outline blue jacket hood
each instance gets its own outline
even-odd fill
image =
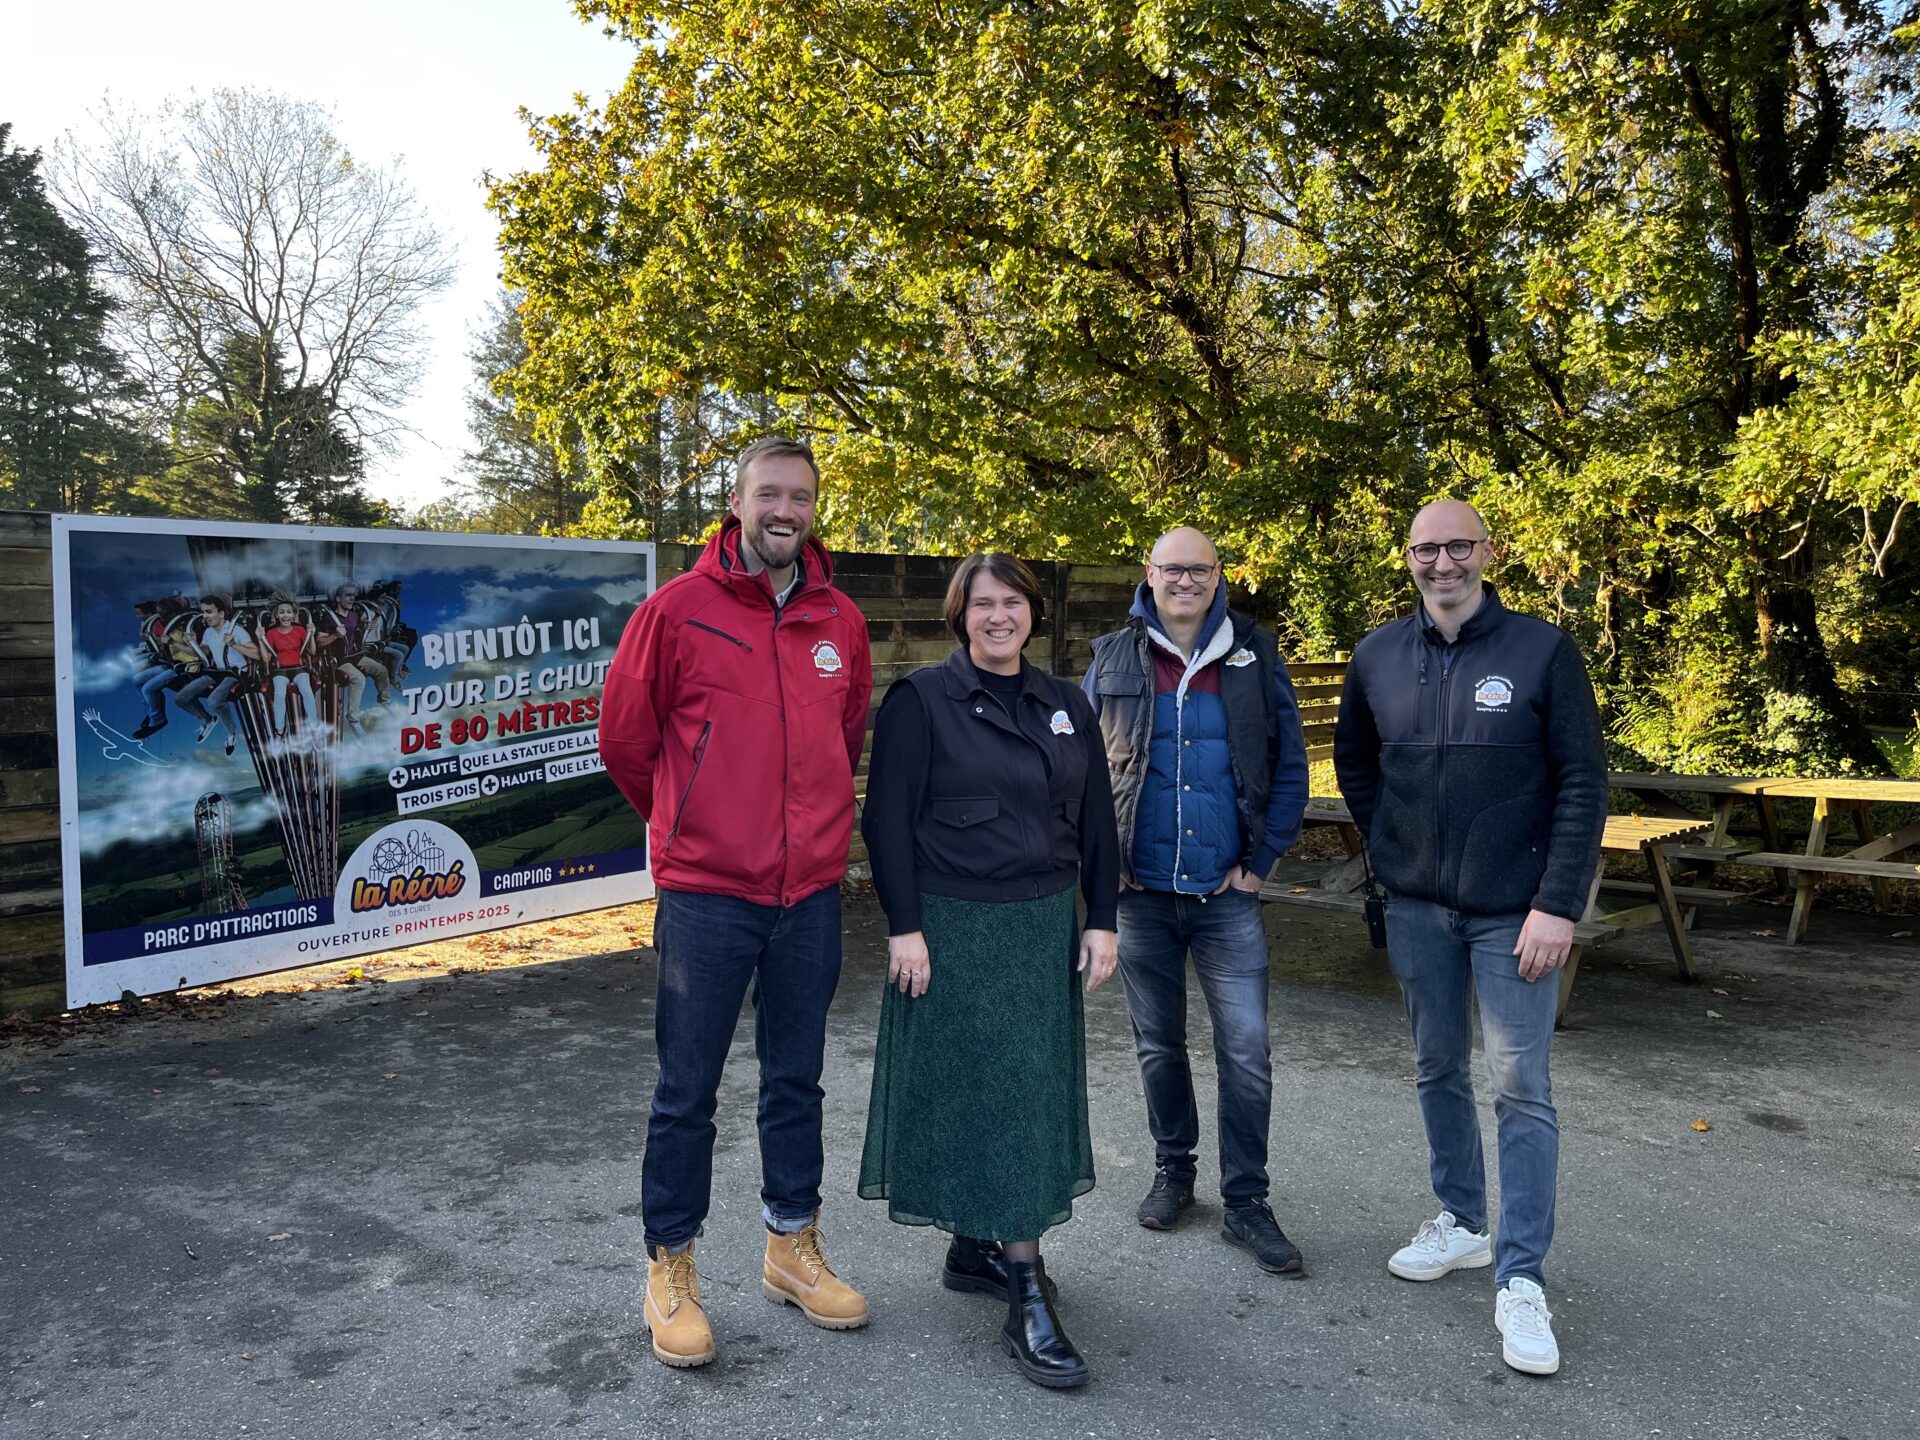
[[[1226,588],[1222,580],[1217,580],[1206,620],[1195,644],[1196,652],[1204,650],[1218,627],[1229,622]],[[1164,636],[1167,632],[1159,616],[1156,603],[1149,585],[1144,579],[1137,585],[1135,597],[1129,615],[1141,618],[1151,629]]]

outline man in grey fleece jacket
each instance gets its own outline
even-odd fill
[[[1547,622],[1507,610],[1481,576],[1489,558],[1487,529],[1471,506],[1449,499],[1423,508],[1411,526],[1407,555],[1421,603],[1412,614],[1369,633],[1357,646],[1346,679],[1334,748],[1340,784],[1387,896],[1389,963],[1400,983],[1417,1058],[1418,1093],[1441,1212],[1388,1260],[1391,1273],[1409,1280],[1435,1280],[1454,1270],[1496,1264],[1496,1320],[1508,1365],[1531,1374],[1556,1373],[1560,1357],[1544,1295],[1544,1258],[1553,1234],[1559,1137],[1547,1065],[1559,990],[1553,979],[1568,957],[1596,868],[1607,806],[1606,759],[1595,701],[1583,661],[1570,637]],[[1469,1067],[1476,998],[1494,1090],[1502,1195],[1498,1246],[1488,1234],[1484,1164]]]

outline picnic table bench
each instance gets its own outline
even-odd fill
[[[1733,815],[1742,804],[1754,805],[1767,849],[1779,849],[1779,830],[1774,808],[1767,796],[1768,787],[1775,783],[1759,777],[1727,777],[1615,771],[1608,774],[1609,787],[1633,794],[1643,814],[1678,819],[1695,819],[1695,813],[1674,797],[1679,796],[1704,796],[1709,806],[1709,845],[1720,848],[1733,843],[1728,836]]]
[[[1858,875],[1872,880],[1876,904],[1884,908],[1892,880],[1920,880],[1920,867],[1908,853],[1920,849],[1920,822],[1877,833],[1869,812],[1874,803],[1920,804],[1920,781],[1868,779],[1797,780],[1747,776],[1699,776],[1645,772],[1609,772],[1609,786],[1634,796],[1639,814],[1608,816],[1602,843],[1602,857],[1562,980],[1558,1015],[1564,1019],[1582,950],[1657,920],[1664,926],[1682,978],[1696,979],[1687,932],[1699,907],[1738,903],[1740,892],[1675,881],[1674,865],[1683,866],[1683,879],[1728,862],[1770,869],[1796,892],[1786,940],[1794,944],[1804,936],[1819,874]],[[1302,824],[1336,828],[1349,857],[1308,886],[1268,881],[1260,893],[1266,900],[1358,914],[1364,909],[1362,839],[1344,802],[1319,796],[1311,799]],[[1310,764],[1331,759],[1347,661],[1340,655],[1332,662],[1290,663]],[[1787,849],[1774,802],[1781,798],[1812,798],[1814,821],[1802,852]],[[1852,814],[1860,845],[1840,856],[1825,855],[1831,819],[1837,810]],[[1605,878],[1605,856],[1640,854],[1649,870],[1646,882]],[[1759,846],[1735,838],[1731,823],[1742,806],[1752,806],[1759,824]],[[1607,913],[1599,909],[1602,889],[1648,896],[1643,903]],[[1705,818],[1684,802],[1706,800]]]
[[[1703,903],[1730,903],[1740,897],[1729,892],[1699,890],[1675,885],[1662,850],[1669,842],[1697,837],[1707,830],[1708,822],[1691,815],[1684,818],[1609,816],[1602,842],[1602,861],[1590,886],[1585,913],[1575,925],[1573,949],[1561,974],[1556,1021],[1564,1021],[1582,952],[1631,930],[1658,922],[1664,926],[1682,979],[1697,979],[1686,931],[1695,909]],[[1333,827],[1339,831],[1350,857],[1308,885],[1269,880],[1260,891],[1263,900],[1357,914],[1363,912],[1365,875],[1359,831],[1346,805],[1336,799],[1314,798],[1303,816],[1303,825]],[[1608,854],[1639,854],[1646,859],[1652,879],[1648,882],[1615,882],[1604,877],[1604,857]],[[1650,900],[1619,910],[1602,910],[1599,896],[1604,888],[1648,893]]]
[[[1783,798],[1806,798],[1814,801],[1813,815],[1804,849],[1797,853],[1783,848],[1776,836],[1765,848],[1730,851],[1724,859],[1792,873],[1795,895],[1786,940],[1794,944],[1805,936],[1818,877],[1822,874],[1862,876],[1871,880],[1876,906],[1884,908],[1888,901],[1890,880],[1920,881],[1920,864],[1898,858],[1920,846],[1920,821],[1889,832],[1877,833],[1870,814],[1874,803],[1920,804],[1920,781],[1838,777],[1838,778],[1766,781],[1762,798],[1769,802]],[[1836,810],[1852,814],[1860,845],[1835,857],[1825,854],[1830,825]]]
[[[1920,781],[1852,777],[1781,779],[1758,777],[1705,777],[1615,772],[1609,783],[1628,791],[1662,814],[1690,814],[1671,797],[1678,795],[1708,795],[1713,813],[1706,845],[1663,846],[1666,859],[1701,868],[1730,862],[1772,870],[1794,888],[1794,903],[1785,939],[1797,944],[1806,933],[1818,878],[1821,874],[1863,876],[1871,881],[1877,908],[1886,907],[1892,880],[1920,881],[1920,863],[1898,858],[1920,847],[1920,821],[1880,833],[1871,818],[1874,803],[1920,805]],[[1783,841],[1774,802],[1781,799],[1812,799],[1813,817],[1803,850],[1791,851]],[[1761,824],[1761,844],[1745,844],[1731,838],[1729,820],[1736,805],[1752,802]],[[1860,845],[1839,855],[1826,855],[1831,822],[1837,811],[1851,815]]]

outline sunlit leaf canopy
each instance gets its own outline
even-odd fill
[[[810,432],[831,469],[823,529],[840,544],[954,553],[985,544],[1076,559],[1134,555],[1171,523],[1203,525],[1302,652],[1339,649],[1407,601],[1399,548],[1412,508],[1440,493],[1474,499],[1504,551],[1493,573],[1510,597],[1571,627],[1593,655],[1621,744],[1667,763],[1876,766],[1878,756],[1843,685],[1920,689],[1887,624],[1910,623],[1916,559],[1900,523],[1914,499],[1914,241],[1913,33],[1874,4],[1611,4],[931,3],[604,3],[581,5],[635,42],[633,73],[606,105],[538,122],[545,167],[496,185],[508,282],[524,289],[528,355],[512,378],[515,397],[552,437],[573,436],[609,524],[633,516],[666,407],[717,394],[756,398],[731,442],[772,424]]]

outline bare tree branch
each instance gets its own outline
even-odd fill
[[[287,385],[320,398],[360,444],[382,445],[402,428],[396,412],[416,381],[417,310],[452,282],[454,270],[447,244],[403,182],[392,172],[356,161],[333,133],[330,114],[318,105],[259,91],[220,89],[147,115],[100,110],[93,144],[67,148],[55,180],[60,197],[102,260],[102,272],[123,302],[120,339],[132,362],[176,409],[206,398],[230,409],[259,406],[269,364],[284,365]],[[235,342],[263,360],[240,394],[230,371]]]

